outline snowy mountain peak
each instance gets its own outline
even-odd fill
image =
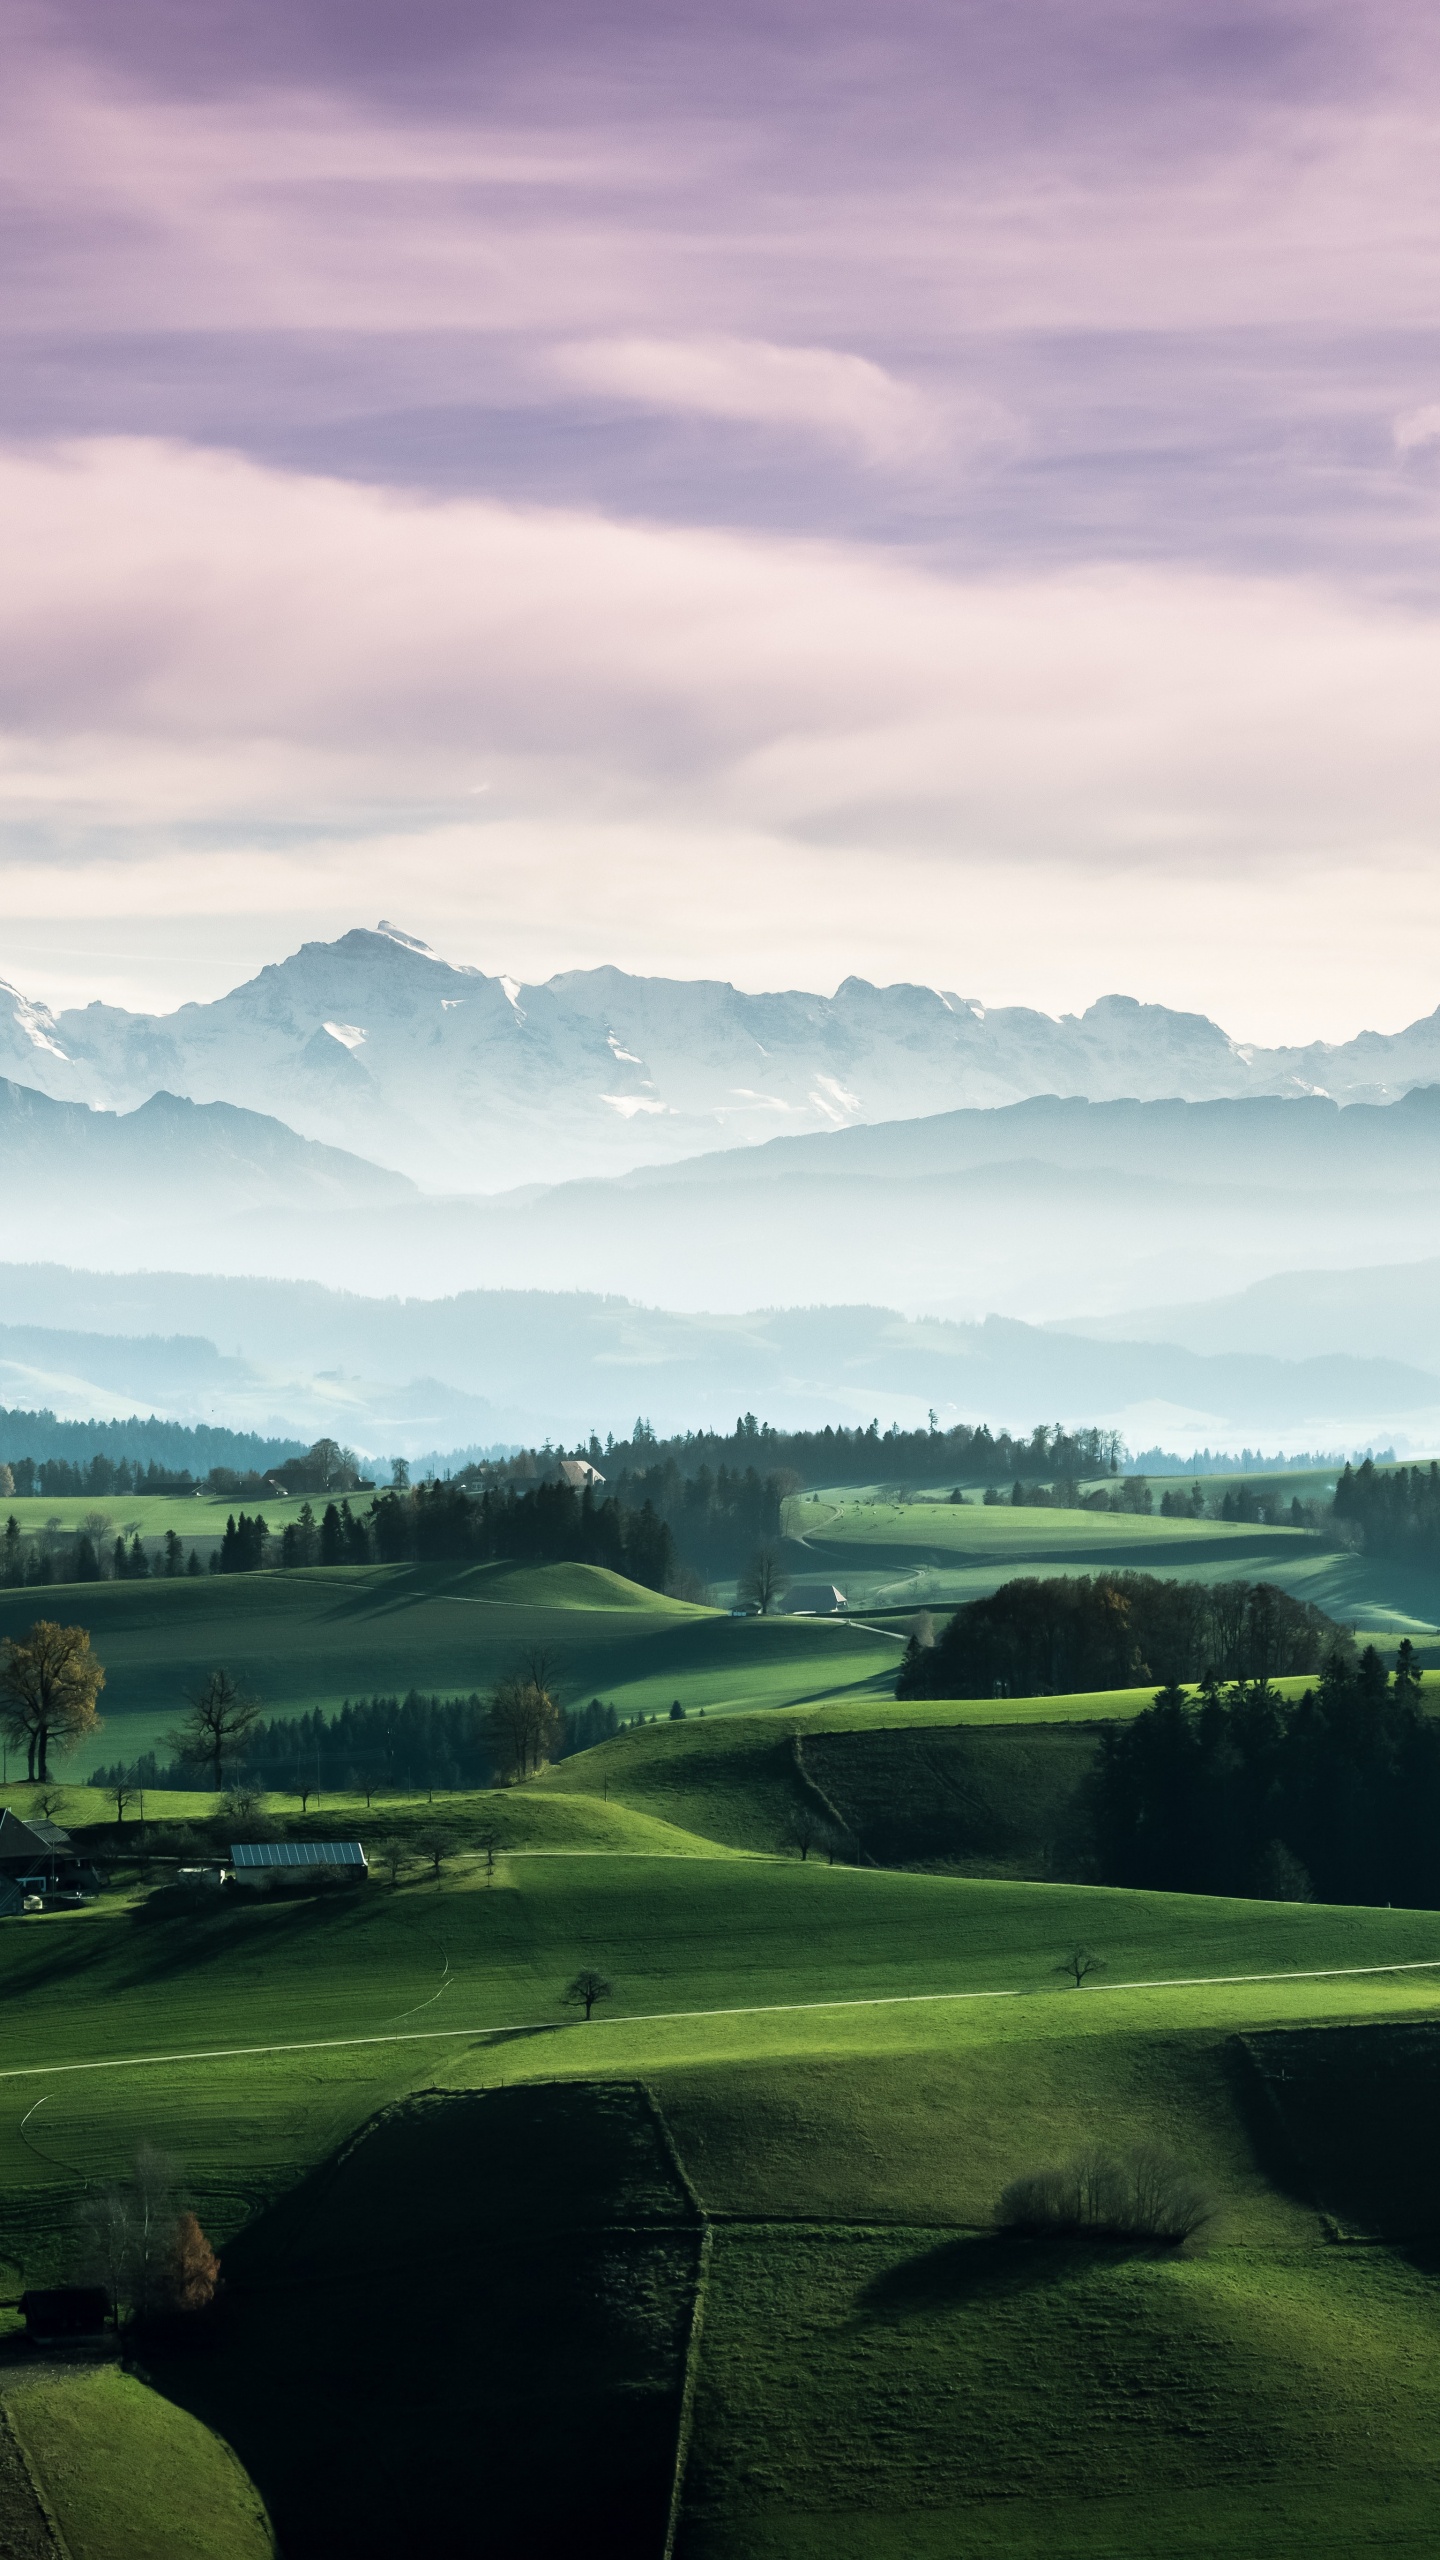
[[[1250,1094],[1384,1101],[1440,1079],[1440,1012],[1400,1033],[1288,1051],[1241,1047],[1209,1018],[1114,994],[1063,1020],[1020,1006],[993,1007],[913,982],[880,986],[853,974],[829,997],[804,990],[751,993],[727,982],[632,975],[612,966],[559,972],[541,985],[451,962],[390,921],[303,946],[218,1000],[151,1017],[97,1003],[58,1014],[0,986],[0,1075],[57,1098],[125,1112],[163,1088],[197,1102],[227,1102],[280,1117],[301,1134],[381,1162],[441,1191],[474,1191],[623,1171],[772,1137],[1007,1104],[1046,1094],[1072,1099],[1207,1100]]]
[[[405,949],[431,960],[437,960],[438,956],[429,944],[404,932],[388,920],[381,919],[375,929],[377,935],[382,936]]]

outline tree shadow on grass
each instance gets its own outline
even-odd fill
[[[858,2295],[857,2317],[861,2322],[915,2317],[1013,2297],[1056,2285],[1078,2274],[1115,2266],[1139,2255],[1173,2255],[1148,2243],[1037,2238],[1004,2232],[978,2233],[947,2241],[885,2270]]]

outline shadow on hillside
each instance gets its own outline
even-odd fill
[[[1152,2245],[1039,2239],[1005,2232],[965,2234],[888,2268],[861,2292],[856,2309],[862,2320],[892,2320],[947,2311],[970,2304],[986,2304],[1053,2286],[1076,2272],[1117,2263],[1140,2254],[1152,2254]]]
[[[241,2233],[225,2252],[226,2289],[209,2354],[157,2354],[150,2378],[230,2441],[268,2502],[286,2560],[397,2560],[395,2555],[485,2553],[488,2560],[571,2560],[581,2552],[660,2560],[701,2235],[646,2092],[639,2085],[574,2083],[419,2097],[390,2108]]]

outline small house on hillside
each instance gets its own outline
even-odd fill
[[[232,1844],[229,1855],[235,1883],[243,1885],[266,1883],[277,1875],[301,1876],[326,1871],[354,1881],[363,1881],[369,1870],[363,1846],[357,1841],[285,1841]]]
[[[96,2344],[104,2339],[110,2314],[109,2296],[103,2287],[67,2286],[27,2290],[20,2298],[19,2307],[26,2320],[28,2342],[39,2346]]]
[[[578,1459],[564,1459],[559,1462],[560,1479],[572,1489],[583,1490],[587,1487],[602,1487],[606,1480],[593,1465],[587,1461]]]
[[[68,1830],[39,1818],[23,1820],[7,1807],[0,1814],[0,1878],[40,1892],[95,1890],[99,1881],[94,1869],[77,1855]]]
[[[0,1871],[6,1871],[18,1860],[45,1859],[73,1854],[71,1834],[60,1826],[38,1818],[23,1820],[8,1807],[0,1813]]]

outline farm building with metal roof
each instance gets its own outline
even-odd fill
[[[335,1868],[360,1873],[369,1872],[363,1845],[356,1841],[287,1841],[232,1844],[229,1852],[231,1866],[238,1873],[264,1871],[294,1871],[317,1867]]]

